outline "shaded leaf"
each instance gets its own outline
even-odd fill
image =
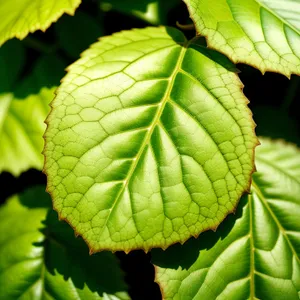
[[[81,59],[71,66],[52,104],[53,109],[47,119],[48,127],[45,134],[45,171],[48,177],[47,190],[52,194],[54,205],[61,218],[66,219],[87,242],[92,252],[107,249],[127,251],[138,248],[166,247],[178,241],[183,242],[191,236],[211,228],[216,228],[226,215],[234,210],[241,195],[249,188],[251,175],[253,171],[253,151],[257,141],[254,131],[254,124],[233,65],[223,56],[197,44],[197,40],[186,41],[181,31],[170,28],[149,28],[140,30],[125,31],[103,39],[84,52]]]
[[[28,189],[25,193],[11,197],[4,206],[0,208],[0,299],[12,300],[17,299],[53,299],[57,300],[64,299],[94,299],[120,299],[125,300],[129,299],[119,266],[116,259],[111,253],[103,252],[93,256],[89,256],[87,247],[83,241],[75,238],[72,230],[68,225],[57,220],[57,214],[51,210],[51,199],[44,191],[44,186]]]
[[[262,144],[256,151],[256,163],[258,172],[254,174],[251,195],[243,197],[237,211],[236,215],[230,215],[220,226],[216,233],[207,232],[199,236],[198,240],[192,239],[182,246],[177,245],[165,251],[156,250],[152,252],[153,262],[156,266],[156,280],[159,284],[164,295],[164,299],[205,299],[209,300],[218,299],[279,299],[285,299],[294,300],[299,299],[300,291],[300,225],[299,221],[300,203],[300,152],[294,146],[281,142],[273,142],[263,139]]]
[[[37,61],[31,73],[20,83],[18,83],[18,74],[22,66],[22,61],[24,61],[24,51],[19,42],[14,41],[10,41],[0,48],[0,79],[2,83],[0,89],[0,172],[4,171],[8,171],[16,175],[30,168],[42,169],[43,163],[43,157],[41,153],[43,148],[43,140],[42,136],[46,128],[44,121],[50,109],[49,102],[54,98],[54,86],[58,85],[59,80],[63,73],[64,64],[61,60],[54,56],[44,56]]]

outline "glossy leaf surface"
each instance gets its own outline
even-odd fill
[[[62,61],[56,57],[50,55],[39,58],[28,76],[19,83],[18,76],[21,70],[25,59],[24,50],[18,41],[10,41],[0,48],[0,76],[1,80],[0,93],[0,173],[7,170],[16,176],[30,168],[42,169],[43,165],[43,155],[41,154],[44,142],[42,136],[46,128],[44,121],[49,111],[49,102],[53,99],[55,87],[63,73],[64,65]]]
[[[264,139],[256,152],[256,164],[258,172],[254,174],[252,190],[251,195],[243,197],[235,215],[230,215],[220,226],[216,233],[208,232],[201,234],[197,240],[189,240],[185,245],[172,247],[164,252],[159,250],[153,251],[153,261],[156,266],[156,280],[159,284],[165,299],[205,299],[209,300],[218,299],[262,299],[266,300],[281,299],[298,300],[300,293],[300,225],[299,221],[300,209],[300,151],[293,146],[280,142],[273,142]]]
[[[217,0],[212,3],[210,0],[184,0],[189,8],[191,18],[194,20],[196,28],[199,34],[207,37],[207,41],[209,46],[225,54],[235,63],[246,63],[259,69],[263,72],[270,71],[281,73],[289,77],[292,74],[300,74],[300,2],[296,0]]]
[[[57,215],[51,208],[51,201],[49,195],[44,192],[44,186],[28,189],[25,193],[11,197],[4,206],[0,208],[0,299],[10,300],[21,299],[37,300],[41,299],[70,300],[74,299],[95,300],[102,299],[129,300],[118,262],[112,253],[104,252],[89,257],[88,248],[81,239],[76,239],[72,230],[68,225],[57,220]]]
[[[73,15],[75,10],[82,0],[59,0],[61,1],[53,0],[17,0],[15,1],[0,1],[0,46],[7,40],[14,37],[22,39],[30,33],[40,29],[40,30],[44,31],[64,13],[67,13]]]
[[[257,141],[254,131],[254,124],[233,65],[223,56],[197,44],[197,40],[187,41],[180,31],[170,28],[149,28],[141,30],[125,31],[103,39],[83,53],[83,57],[71,66],[52,104],[53,108],[47,120],[48,126],[45,136],[46,144],[44,152],[46,158],[45,169],[48,176],[48,190],[52,195],[54,206],[61,218],[65,218],[86,241],[92,251],[107,249],[127,251],[138,248],[166,247],[176,242],[183,242],[191,236],[211,228],[216,228],[226,215],[234,210],[239,198],[249,187],[253,167],[253,151]]]

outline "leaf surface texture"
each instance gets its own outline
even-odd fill
[[[121,271],[116,258],[112,253],[104,252],[90,256],[86,244],[80,239],[76,239],[72,230],[66,223],[59,222],[56,213],[51,209],[51,201],[49,195],[44,192],[44,186],[38,186],[27,190],[23,193],[12,197],[0,209],[0,299],[10,300],[21,299],[37,300],[41,299],[54,300],[102,300],[129,300]]]
[[[289,77],[292,74],[300,74],[300,2],[296,0],[217,0],[212,3],[210,0],[184,0],[188,7],[191,17],[194,21],[198,34],[206,36],[209,47],[213,48],[225,54],[235,63],[245,63],[255,67],[263,72],[268,71],[281,73]]]
[[[197,44],[197,40],[187,41],[181,32],[171,28],[149,28],[141,30],[125,31],[103,39],[84,52],[81,59],[71,66],[52,104],[52,110],[47,119],[48,126],[45,136],[46,144],[44,152],[46,160],[45,168],[48,178],[48,190],[52,195],[54,206],[61,218],[65,218],[86,241],[92,251],[107,249],[127,251],[138,248],[149,249],[155,247],[165,248],[178,241],[183,242],[188,238],[210,228],[216,228],[228,213],[234,210],[239,198],[249,187],[253,167],[253,151],[257,141],[254,131],[254,124],[233,65],[224,57]]]
[[[218,299],[262,299],[266,300],[281,299],[298,300],[300,293],[300,225],[299,221],[300,207],[300,152],[293,145],[262,139],[262,145],[256,150],[256,164],[258,172],[254,174],[251,195],[243,197],[235,215],[228,217],[220,226],[216,233],[208,232],[203,234],[196,240],[191,240],[182,246],[176,246],[163,252],[158,250],[153,252],[153,261],[156,266],[156,280],[159,284],[164,295],[164,299],[205,299],[209,300]]]

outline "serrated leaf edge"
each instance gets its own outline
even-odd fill
[[[238,198],[238,200],[235,207],[225,215],[221,222],[216,226],[209,227],[202,231],[185,239],[185,240],[179,243],[183,244],[192,237],[197,238],[202,233],[209,230],[216,231],[218,227],[224,220],[230,214],[235,212],[240,199],[244,194],[249,194],[252,182],[252,174],[256,172],[255,159],[255,148],[260,145],[259,139],[256,136],[255,129],[257,125],[252,118],[253,114],[250,109],[248,109],[249,117],[252,121],[253,125],[252,129],[253,133],[256,138],[256,142],[253,148],[252,161],[253,168],[249,174],[250,178],[247,186]],[[96,250],[90,244],[80,233],[78,233],[72,224],[65,218],[60,217],[59,212],[54,205],[53,196],[51,192],[48,188],[48,182],[47,180],[46,192],[50,195],[52,200],[53,208],[57,213],[60,221],[64,221],[70,225],[74,231],[76,237],[80,236],[84,240],[88,247],[90,255],[103,251],[111,251],[113,254],[117,251],[123,251],[127,254],[134,250],[143,250],[146,254],[153,248],[139,247],[134,247],[129,249],[117,248],[108,248],[104,247]],[[237,74],[240,71],[236,70],[235,72],[236,79],[236,83],[240,88],[241,93],[246,106],[248,107],[249,101],[243,92],[244,86]],[[52,104],[56,97],[60,89],[60,85],[54,92],[55,96],[49,105],[50,107],[50,111],[44,123],[46,124],[47,128],[45,131],[46,132],[48,128],[49,123],[48,119],[53,110],[53,106]],[[46,163],[46,158],[45,154],[46,148],[46,138],[44,133],[43,137],[44,141],[44,147],[42,153],[44,157],[44,166],[42,172],[48,177],[47,171],[45,167]],[[197,35],[196,37],[188,41],[186,39],[184,47],[186,47],[199,37]],[[115,33],[110,36],[113,36],[119,33],[132,31],[141,30],[137,28],[134,28],[130,30],[123,30],[119,32]],[[177,62],[176,66],[170,78],[174,76],[180,64]],[[110,37],[109,35],[100,37],[97,42]],[[160,247],[164,250],[179,242],[175,242],[166,247]],[[64,70],[68,72],[72,66],[75,62]],[[158,26],[158,28],[168,28],[168,26]],[[180,55],[183,58],[185,51],[183,53],[182,49]],[[60,81],[62,84],[67,74]],[[80,54],[80,58],[82,57],[86,50]],[[143,29],[153,28],[153,26],[152,26]],[[174,80],[170,80],[171,82]]]

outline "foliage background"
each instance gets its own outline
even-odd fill
[[[144,20],[133,15],[112,10],[106,11],[100,8],[99,1],[93,0],[85,0],[78,8],[73,18],[65,14],[57,23],[53,25],[44,33],[40,31],[34,33],[21,42],[26,47],[26,62],[19,78],[20,83],[30,72],[36,61],[44,55],[53,55],[64,63],[57,72],[63,74],[63,66],[66,67],[77,59],[81,51],[85,49],[99,37],[126,29],[141,28],[151,25]],[[261,74],[258,70],[240,63],[237,68],[241,71],[240,78],[245,86],[244,92],[250,101],[249,107],[253,111],[254,119],[257,124],[256,132],[258,136],[266,136],[276,138],[283,138],[300,146],[300,112],[298,108],[296,99],[300,97],[300,78],[293,75],[290,80],[280,74],[272,73]],[[142,251],[134,251],[127,255],[119,251],[117,255],[121,260],[121,265],[126,274],[126,280],[129,286],[132,299],[161,299],[159,287],[154,281],[154,268],[150,263],[150,254],[146,254]],[[7,172],[0,173],[0,203],[3,203],[6,198],[13,194],[18,193],[31,186],[47,183],[45,175],[38,171],[32,169],[16,177]],[[163,25],[176,26],[176,21],[182,24],[186,24],[190,22],[185,4],[179,2],[174,8],[165,10],[166,14],[158,22]],[[194,31],[184,31],[188,37],[194,36]],[[140,4],[142,8],[145,1],[141,1]]]

